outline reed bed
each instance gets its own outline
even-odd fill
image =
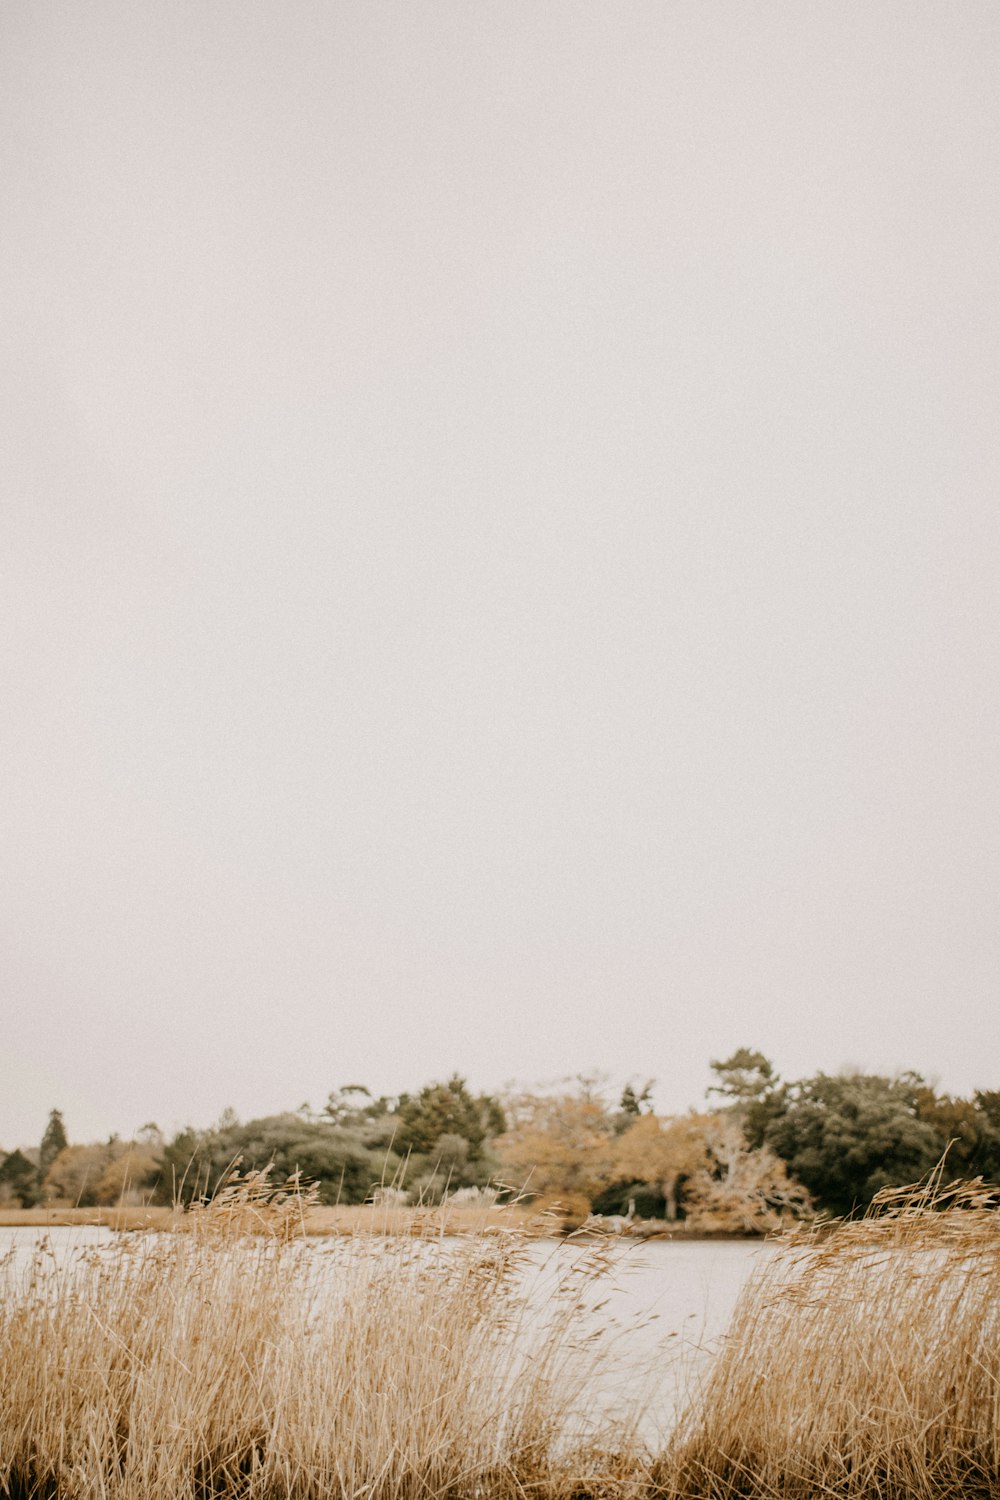
[[[883,1193],[865,1218],[832,1228],[790,1235],[779,1252],[745,1290],[719,1357],[654,1472],[660,1494],[682,1500],[804,1500],[825,1495],[866,1500],[973,1500],[1000,1495],[1000,1221],[995,1196],[977,1183],[942,1187],[936,1179],[924,1188]]]
[[[588,1419],[604,1369],[592,1315],[601,1279],[622,1252],[604,1241],[553,1251],[543,1317],[528,1294],[539,1245],[512,1221],[451,1238],[432,1216],[407,1235],[364,1234],[305,1241],[311,1199],[294,1184],[277,1191],[260,1175],[233,1183],[213,1203],[174,1220],[187,1232],[122,1234],[111,1247],[59,1261],[43,1242],[27,1267],[9,1257],[0,1288],[0,1500],[551,1500],[814,1500],[996,1500],[1000,1495],[1000,1220],[994,1196],[975,1183],[884,1194],[864,1220],[790,1234],[745,1290],[721,1351],[663,1453],[651,1462],[637,1441],[639,1414],[615,1426]]]
[[[27,1269],[9,1259],[0,1304],[0,1494],[10,1500],[323,1500],[427,1500],[431,1497],[628,1496],[643,1488],[629,1433],[586,1430],[587,1390],[600,1356],[587,1357],[580,1317],[590,1285],[607,1267],[607,1249],[586,1246],[555,1281],[544,1320],[528,1315],[524,1284],[531,1240],[502,1229],[454,1239],[367,1236],[302,1243],[309,1198],[296,1191],[276,1192],[260,1177],[228,1188],[212,1205],[185,1216],[186,1233],[122,1235],[109,1249],[83,1250],[61,1262],[43,1242]]]

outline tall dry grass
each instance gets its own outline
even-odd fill
[[[828,1235],[815,1231],[789,1236],[777,1255],[745,1290],[722,1351],[656,1470],[660,1493],[667,1496],[799,1500],[830,1495],[858,1500],[969,1500],[1000,1495],[1000,1217],[995,1196],[975,1183],[942,1188],[936,1178],[926,1188],[883,1193],[863,1220],[840,1224]]]
[[[186,1233],[124,1234],[109,1251],[81,1251],[67,1264],[43,1244],[26,1270],[9,1259],[0,1281],[0,1498],[48,1500],[445,1500],[570,1500],[657,1495],[675,1500],[813,1500],[975,1500],[1000,1496],[1000,1219],[994,1197],[975,1184],[884,1195],[867,1218],[825,1231],[790,1234],[744,1294],[721,1353],[663,1455],[652,1465],[642,1457],[634,1425],[600,1430],[587,1422],[601,1373],[598,1343],[588,1358],[595,1288],[617,1252],[605,1243],[555,1253],[565,1269],[549,1275],[545,1314],[530,1297],[529,1267],[538,1262],[538,1243],[511,1226],[450,1238],[429,1219],[421,1238],[367,1234],[304,1242],[309,1195],[274,1189],[260,1175],[234,1184],[204,1209],[180,1217]]]
[[[382,1500],[426,1500],[430,1497],[625,1494],[637,1488],[634,1461],[609,1456],[609,1445],[629,1453],[629,1435],[586,1433],[581,1423],[594,1362],[583,1357],[579,1325],[586,1283],[602,1273],[602,1248],[585,1249],[555,1284],[543,1323],[528,1312],[524,1283],[529,1241],[513,1230],[437,1241],[362,1236],[306,1245],[298,1238],[309,1201],[297,1192],[275,1193],[260,1176],[222,1193],[213,1204],[185,1217],[186,1233],[123,1235],[110,1250],[80,1252],[67,1264],[43,1244],[26,1271],[9,1262],[0,1300],[0,1496],[70,1500],[315,1500],[351,1496]]]

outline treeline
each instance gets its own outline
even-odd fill
[[[0,1198],[26,1206],[54,1202],[84,1206],[190,1203],[211,1195],[237,1163],[247,1170],[272,1163],[276,1177],[296,1175],[318,1185],[320,1202],[353,1204],[366,1201],[379,1191],[435,1201],[456,1188],[486,1187],[500,1166],[491,1144],[504,1133],[506,1121],[501,1104],[493,1095],[472,1095],[464,1080],[455,1076],[446,1082],[429,1084],[415,1094],[374,1098],[365,1086],[351,1085],[333,1092],[320,1112],[307,1107],[242,1123],[229,1109],[210,1129],[184,1128],[168,1140],[152,1122],[127,1141],[115,1136],[104,1142],[70,1145],[60,1110],[52,1110],[40,1148],[15,1150],[0,1163]]]
[[[272,1164],[277,1176],[299,1175],[317,1184],[321,1202],[351,1204],[380,1199],[436,1203],[453,1194],[525,1195],[541,1207],[556,1204],[570,1222],[591,1214],[673,1223],[694,1231],[763,1232],[819,1211],[840,1216],[864,1208],[881,1188],[917,1181],[947,1155],[948,1175],[1000,1181],[1000,1091],[978,1091],[969,1099],[940,1094],[918,1075],[823,1074],[786,1084],[763,1054],[745,1048],[714,1063],[709,1108],[678,1115],[658,1115],[651,1105],[652,1082],[627,1085],[617,1100],[595,1079],[581,1078],[547,1093],[473,1094],[459,1075],[394,1098],[373,1096],[360,1084],[332,1092],[322,1110],[301,1109],[243,1123],[228,1110],[210,1130],[186,1128],[167,1140],[153,1123],[130,1139],[71,1145],[60,1112],[53,1109],[40,1147],[0,1154],[0,1203],[98,1205],[191,1202],[210,1195],[237,1164],[245,1170]]]

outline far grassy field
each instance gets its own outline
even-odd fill
[[[173,1217],[173,1210],[159,1207],[142,1208],[130,1207],[92,1207],[52,1206],[25,1209],[2,1206],[0,1210],[0,1227],[29,1227],[48,1228],[74,1226],[104,1226],[115,1229],[128,1230],[147,1228],[168,1228]]]
[[[518,1205],[488,1208],[450,1204],[440,1208],[367,1205],[326,1206],[312,1205],[303,1208],[301,1231],[310,1236],[376,1234],[416,1236],[465,1234],[491,1228],[516,1227],[525,1232],[554,1233],[558,1222],[550,1216],[542,1219],[530,1206]],[[53,1206],[24,1209],[0,1207],[0,1227],[33,1227],[102,1226],[117,1230],[188,1228],[188,1215],[165,1207],[91,1207]]]

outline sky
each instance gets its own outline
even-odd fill
[[[34,1143],[57,1105],[73,1140],[296,1108],[354,1081],[391,1094],[458,1071],[479,1089],[605,1071],[613,1084],[653,1077],[665,1113],[700,1103],[711,1058],[760,1047],[788,1079],[846,1067],[919,1070],[953,1092],[1000,1086],[1000,254],[1000,8],[973,0],[619,0],[238,0],[6,0],[0,27],[0,1144]]]

